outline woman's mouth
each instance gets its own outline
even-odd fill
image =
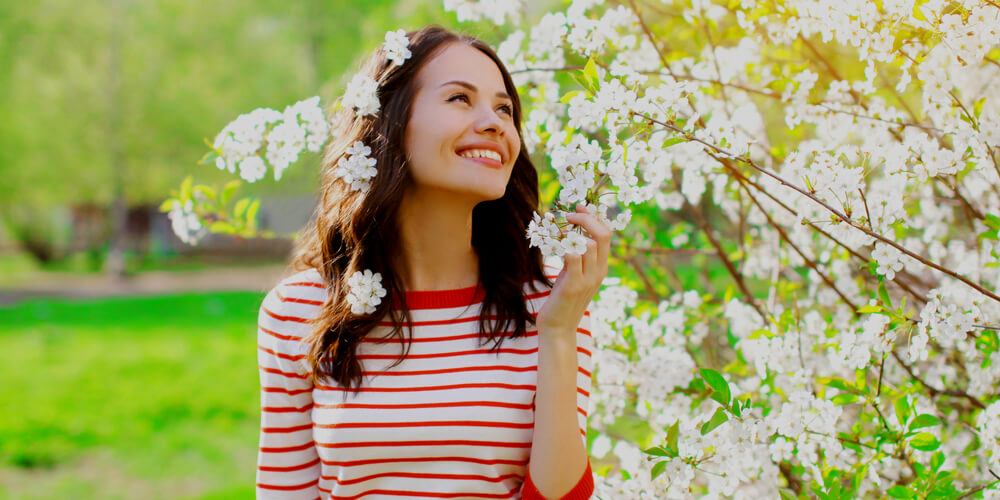
[[[502,169],[503,165],[500,161],[493,158],[485,157],[468,157],[455,154],[461,159],[471,161],[483,166],[490,168],[497,169]]]

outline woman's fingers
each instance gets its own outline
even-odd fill
[[[583,260],[582,256],[566,253],[563,258],[564,262],[564,268],[571,279],[576,280],[583,276],[582,262]]]
[[[595,242],[597,247],[596,260],[601,263],[602,267],[606,264],[610,251],[611,230],[594,215],[587,212],[585,207],[582,205],[577,205],[576,212],[567,214],[566,219],[568,222],[579,225],[584,228]]]
[[[592,279],[600,279],[595,275],[600,272],[598,258],[598,245],[596,241],[590,238],[587,238],[587,250],[583,258],[583,265],[584,275]]]

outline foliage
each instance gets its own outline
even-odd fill
[[[1000,204],[1000,103],[988,89],[1000,66],[1000,6],[992,1],[887,0],[874,2],[728,1],[577,1],[511,29],[497,52],[514,73],[526,106],[525,144],[555,170],[542,173],[545,200],[558,210],[583,199],[621,225],[614,250],[615,274],[593,305],[595,386],[589,423],[598,433],[589,450],[599,458],[613,449],[621,467],[601,476],[597,495],[603,498],[653,498],[696,495],[763,497],[951,497],[1000,494],[1000,355],[996,333],[1000,326],[998,239]],[[620,420],[633,412],[648,423],[650,441],[614,434]],[[478,2],[448,2],[464,20],[483,15]],[[694,287],[677,274],[688,263],[706,270]],[[559,254],[560,242],[549,242],[544,251]]]

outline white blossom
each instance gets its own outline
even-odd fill
[[[375,116],[379,112],[380,106],[380,102],[378,96],[378,82],[369,76],[361,73],[356,73],[348,84],[341,102],[344,108],[353,109],[358,117],[370,116]]]
[[[387,31],[385,35],[385,39],[383,47],[387,54],[387,59],[391,60],[395,65],[400,66],[404,63],[404,61],[412,56],[409,46],[409,40],[407,37],[406,31],[402,29],[392,31]]]
[[[371,181],[377,173],[376,165],[377,160],[368,156],[372,149],[361,141],[355,141],[345,152],[344,156],[340,158],[333,172],[335,176],[339,177],[349,184],[352,190],[366,192],[370,189]]]
[[[351,307],[351,312],[357,315],[374,313],[377,307],[381,302],[381,298],[386,296],[387,292],[381,285],[382,273],[373,273],[367,269],[363,271],[357,271],[348,278],[349,291],[347,295],[347,299]]]
[[[175,200],[172,208],[168,213],[168,217],[171,222],[171,226],[175,234],[186,244],[195,245],[207,233],[193,209],[193,202],[189,200],[182,204]]]

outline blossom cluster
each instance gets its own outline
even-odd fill
[[[348,278],[347,282],[349,289],[347,296],[348,303],[350,304],[352,313],[359,315],[374,313],[382,298],[386,296],[387,292],[381,285],[381,273],[374,273],[370,270],[365,270],[361,271],[357,271]]]
[[[523,139],[529,152],[547,158],[559,186],[554,211],[533,214],[525,237],[548,258],[583,253],[587,236],[562,222],[565,209],[581,204],[622,235],[622,279],[609,278],[592,308],[594,385],[587,414],[593,432],[589,454],[614,468],[597,478],[599,498],[779,497],[796,488],[804,495],[875,497],[959,496],[967,491],[998,499],[999,442],[1000,328],[1000,181],[994,151],[1000,144],[1000,101],[989,91],[998,71],[1000,8],[978,1],[792,2],[791,9],[753,0],[719,4],[707,1],[612,4],[597,0],[573,0],[530,25],[513,29],[496,51],[514,75],[525,108]],[[524,2],[444,0],[461,21],[516,22]],[[378,82],[356,75],[341,103],[358,118],[378,115]],[[354,143],[337,170],[354,189],[362,189],[375,169],[366,145]],[[379,304],[378,275],[367,270],[355,279],[351,294],[358,315]],[[397,35],[387,33],[385,51],[392,64],[406,54]],[[260,113],[243,129],[269,129],[273,117]],[[568,71],[578,82],[570,88],[557,75]],[[237,149],[257,151],[261,146],[234,140]],[[678,16],[652,15],[663,8]]]
[[[256,182],[264,177],[270,164],[275,180],[280,180],[285,169],[298,158],[302,151],[318,152],[327,141],[329,134],[329,124],[319,102],[319,97],[315,96],[287,106],[282,112],[267,108],[260,108],[239,116],[225,127],[215,138],[213,147],[217,155],[215,165],[232,173],[238,169],[240,177],[249,182]]]
[[[195,245],[203,237],[207,234],[207,230],[202,224],[194,209],[192,201],[188,199],[185,203],[175,200],[172,207],[168,213],[168,217],[171,222],[172,230],[178,237],[183,242],[190,245]]]
[[[361,141],[356,141],[345,151],[345,155],[340,159],[334,171],[335,175],[341,178],[354,189],[363,192],[367,192],[370,187],[371,180],[377,173],[375,166],[378,161],[374,158],[369,157],[372,149]]]
[[[546,155],[558,181],[557,209],[583,204],[616,227],[629,247],[661,246],[656,250],[704,253],[733,261],[729,274],[764,285],[755,298],[742,297],[734,280],[724,290],[679,291],[662,297],[663,284],[648,278],[675,274],[670,265],[653,264],[629,252],[629,287],[617,282],[604,288],[592,309],[594,382],[588,423],[597,432],[589,453],[615,469],[598,477],[598,498],[778,497],[792,487],[831,494],[831,473],[857,478],[849,495],[907,497],[981,490],[988,499],[1000,497],[989,471],[998,472],[997,387],[1000,382],[999,299],[986,294],[1000,287],[1000,181],[991,150],[997,147],[1000,104],[986,89],[998,73],[1000,9],[977,1],[798,2],[783,12],[755,0],[731,3],[728,8],[705,1],[663,2],[685,22],[651,14],[653,6],[573,0],[561,11],[544,14],[534,25],[513,30],[497,50],[524,94],[524,143],[531,153]],[[526,237],[548,257],[578,252],[574,228],[566,232],[557,212],[533,215]],[[724,367],[733,395],[754,402],[750,410],[721,405],[705,395],[700,369],[708,363]],[[645,443],[673,443],[651,452],[622,437],[622,428],[648,426]],[[802,48],[802,63],[793,67],[772,54]],[[585,89],[567,89],[555,75],[570,70]],[[445,2],[446,8],[472,10],[489,2]],[[903,458],[873,451],[892,445],[906,450]],[[857,59],[856,72],[841,70],[846,53]],[[710,239],[737,233],[741,238],[714,247]],[[928,471],[946,471],[952,478],[944,485]],[[581,73],[573,61],[601,61]],[[888,442],[885,426],[906,438]],[[705,431],[720,410],[726,421]],[[686,43],[655,39],[664,32]],[[952,271],[952,276],[931,269],[929,262]],[[824,59],[830,47],[838,60]],[[680,49],[695,40],[695,51]]]

